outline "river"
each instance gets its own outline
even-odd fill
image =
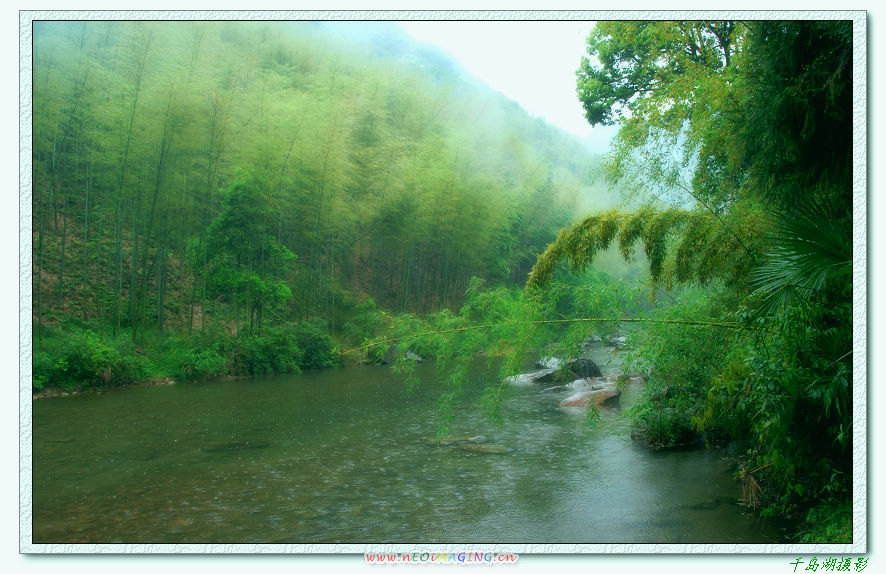
[[[430,364],[417,367],[423,383],[408,393],[402,380],[382,366],[352,367],[293,375],[111,390],[103,393],[34,400],[33,407],[33,542],[38,543],[708,543],[742,544],[783,542],[778,529],[747,514],[737,502],[741,488],[732,478],[733,465],[720,448],[657,452],[631,442],[622,409],[636,399],[639,388],[628,385],[618,405],[603,407],[600,423],[589,428],[584,414],[557,406],[564,393],[539,393],[539,386],[506,388],[502,426],[487,421],[477,399],[482,381],[467,386],[450,435],[486,436],[485,444],[508,452],[486,453],[432,444],[438,422],[434,403],[441,390]]]

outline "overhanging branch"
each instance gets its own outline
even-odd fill
[[[737,322],[725,321],[707,321],[672,319],[617,318],[576,318],[572,319],[563,319],[524,321],[477,325],[434,331],[430,331],[372,342],[362,346],[342,351],[341,355],[362,351],[369,348],[401,341],[428,336],[463,332],[507,326],[537,325],[575,323],[648,323],[669,324],[737,329],[748,329],[752,327]]]

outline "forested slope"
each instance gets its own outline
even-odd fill
[[[262,22],[92,22],[35,22],[33,88],[33,267],[35,339],[73,317],[97,332],[138,341],[168,332],[194,332],[220,325],[230,333],[259,333],[267,324],[321,318],[339,330],[366,295],[385,309],[426,311],[460,304],[472,275],[500,284],[523,282],[537,254],[574,215],[573,208],[592,160],[577,140],[531,117],[513,102],[467,78],[444,55],[410,41],[394,24]]]

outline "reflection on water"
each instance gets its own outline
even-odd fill
[[[430,366],[419,366],[425,384],[407,394],[403,383],[383,367],[344,368],[292,376],[116,390],[102,394],[38,400],[34,404],[33,522],[35,543],[89,542],[94,543],[385,543],[484,543],[779,543],[778,532],[745,515],[736,501],[741,491],[721,450],[657,453],[632,444],[619,407],[604,407],[599,426],[589,429],[582,414],[559,408],[563,393],[539,394],[539,387],[508,387],[503,408],[504,425],[487,423],[474,392],[467,390],[452,429],[452,436],[486,437],[483,450],[431,444],[436,430],[434,375]],[[639,389],[627,387],[620,404],[633,401]]]

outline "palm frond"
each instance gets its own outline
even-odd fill
[[[846,223],[833,216],[829,209],[814,203],[800,209],[796,214],[781,216],[770,238],[771,247],[769,251],[767,261],[753,272],[751,282],[756,294],[762,296],[763,302],[759,310],[763,315],[787,305],[808,305],[825,288],[828,282],[848,278],[851,272],[852,250],[851,238],[846,228]]]

